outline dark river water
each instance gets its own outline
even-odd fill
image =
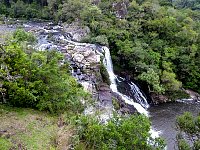
[[[152,122],[152,126],[156,131],[160,131],[160,133],[159,135],[164,138],[167,144],[167,149],[170,150],[174,150],[178,148],[176,146],[175,148],[176,140],[176,136],[177,132],[175,123],[176,121],[176,117],[183,114],[183,113],[187,111],[193,113],[191,114],[198,115],[196,114],[200,113],[200,104],[198,104],[174,102],[175,103],[167,103],[154,106],[150,107],[148,110],[150,115],[150,119]]]

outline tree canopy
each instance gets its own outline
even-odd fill
[[[29,47],[23,48],[21,43],[27,41],[32,41],[32,35],[21,30],[17,30],[14,34],[12,42],[8,42],[6,46],[1,46],[0,50],[1,54],[0,60],[1,64],[0,74],[1,84],[1,94],[3,101],[10,104],[14,106],[23,107],[28,107],[37,108],[41,110],[47,110],[53,113],[56,113],[66,111],[82,111],[83,108],[81,104],[80,100],[87,96],[83,89],[75,80],[69,73],[69,67],[67,63],[61,66],[60,62],[63,60],[63,56],[59,53],[55,51],[37,51]]]

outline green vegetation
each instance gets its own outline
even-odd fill
[[[42,112],[31,109],[20,108],[10,107],[4,105],[0,105],[0,121],[1,119],[0,126],[1,127],[0,134],[0,150],[19,149],[39,150],[43,150],[52,149],[50,150],[60,149],[64,146],[68,146],[72,143],[68,143],[70,138],[71,127],[66,125],[62,127],[58,126],[59,120],[57,116],[50,115],[49,113]],[[63,142],[65,142],[65,145],[63,145]],[[65,139],[65,141],[61,140]]]
[[[199,150],[200,148],[200,114],[196,117],[194,117],[191,113],[187,112],[186,111],[183,115],[178,117],[177,120],[177,126],[179,130],[179,132],[177,136],[178,146],[180,150]]]
[[[134,149],[141,150],[164,149],[165,146],[163,140],[159,139],[152,139],[148,131],[150,130],[150,123],[147,117],[140,115],[134,115],[129,118],[119,118],[115,117],[105,125],[99,123],[99,121],[95,119],[85,116],[82,117],[77,121],[76,122],[79,127],[77,131],[78,135],[77,139],[75,140],[79,140],[82,142],[77,144],[77,148],[83,147],[87,148],[91,150],[97,149],[98,150],[111,150],[109,149],[118,150],[130,150]]]
[[[102,60],[101,59],[100,69],[100,73],[103,80],[103,82],[107,83],[109,86],[111,83],[111,82],[109,78],[109,75],[107,71],[105,66],[104,65]]]
[[[112,103],[115,110],[119,110],[120,108],[120,104],[117,99],[113,97],[112,99]]]
[[[80,22],[83,25],[89,26],[92,32],[90,36],[86,40],[92,43],[97,43],[105,45],[109,45],[113,59],[114,65],[118,72],[123,71],[127,71],[134,78],[148,83],[150,92],[154,92],[160,94],[179,91],[181,87],[188,88],[198,92],[200,92],[200,82],[198,82],[200,77],[199,48],[199,44],[200,38],[199,34],[200,28],[199,1],[179,0],[174,1],[162,0],[157,1],[147,0],[130,0],[126,3],[114,0],[95,2],[87,0],[42,0],[44,1],[20,0],[6,0],[0,3],[1,6],[0,13],[6,16],[32,19],[30,18],[52,19],[69,23],[76,21]],[[116,17],[117,11],[122,14],[120,18]],[[117,4],[116,7],[112,4]]]
[[[82,116],[81,114],[84,107],[80,100],[84,99],[86,103],[90,98],[89,96],[70,74],[69,71],[68,64],[60,65],[63,58],[61,54],[55,51],[37,51],[27,45],[32,44],[35,40],[34,36],[21,30],[16,30],[11,38],[7,41],[5,45],[0,45],[0,60],[1,64],[0,75],[0,121],[0,149],[6,150],[11,149],[28,149],[32,150],[55,149],[67,149],[70,147],[77,149],[131,149],[134,147],[138,149],[162,149],[164,146],[163,140],[159,139],[152,139],[149,132],[150,128],[150,124],[149,119],[141,115],[137,115],[126,118],[114,118],[106,124],[102,124],[97,120],[95,116]],[[102,75],[108,76],[105,68],[101,68]],[[42,112],[35,109],[43,110]]]
[[[79,99],[86,98],[87,95],[75,80],[74,78],[70,76],[68,64],[60,65],[58,63],[62,61],[63,57],[62,55],[55,51],[46,51],[42,52],[31,49],[26,48],[25,51],[22,47],[22,42],[28,42],[33,41],[34,37],[27,33],[21,30],[18,30],[14,33],[12,42],[5,46],[1,47],[0,51],[1,53],[1,57],[0,61],[2,65],[0,75],[2,86],[1,90],[3,101],[17,107],[28,107],[37,108],[41,110],[47,110],[53,113],[56,113],[64,111],[74,111],[81,112],[83,109]]]

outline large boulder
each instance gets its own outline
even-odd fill
[[[74,61],[77,62],[81,63],[84,59],[84,56],[81,54],[77,52],[76,53],[72,55]]]
[[[102,84],[99,84],[99,90],[98,91],[99,95],[99,99],[101,103],[102,107],[108,106],[106,107],[112,107],[112,98],[111,91],[108,85],[104,83],[100,83]]]
[[[116,110],[120,113],[125,114],[132,114],[137,113],[137,112],[136,108],[132,105],[125,103],[125,102],[122,98],[118,93],[112,92],[112,96],[116,101],[117,99],[117,102],[119,106],[119,110]]]
[[[81,82],[79,83],[83,86],[84,90],[90,93],[93,93],[94,91],[93,84],[89,82]]]
[[[120,2],[115,2],[113,3],[113,7],[115,11],[116,17],[121,19],[125,18],[128,13],[128,12],[127,8],[129,4],[129,0],[124,0]]]
[[[76,23],[68,24],[64,25],[63,29],[66,34],[68,34],[68,38],[69,36],[73,42],[74,41],[80,42],[82,39],[90,34],[90,30],[89,27],[85,26],[81,26],[79,23],[75,22]]]

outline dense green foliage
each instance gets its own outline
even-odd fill
[[[70,125],[76,130],[69,134],[73,136],[74,142],[72,142],[76,149],[89,149],[87,150],[96,149],[103,150],[114,149],[143,149],[147,150],[164,148],[164,142],[160,138],[154,139],[151,136],[149,132],[150,128],[150,123],[147,117],[140,115],[131,116],[130,118],[114,118],[106,124],[102,124],[93,116],[84,116],[80,115],[81,110],[83,110],[83,106],[81,103],[81,99],[87,100],[87,95],[70,74],[69,69],[67,64],[61,64],[63,57],[61,54],[55,51],[37,51],[27,45],[31,44],[36,39],[29,33],[27,33],[20,29],[15,32],[12,38],[7,41],[5,46],[0,45],[0,61],[1,65],[0,74],[0,81],[1,85],[0,90],[0,115],[3,119],[0,125],[3,129],[6,127],[6,133],[0,136],[0,149],[9,149],[20,145],[20,147],[26,147],[29,149],[40,149],[49,147],[53,149],[62,145],[49,143],[53,140],[58,141],[62,139],[64,143],[66,142],[70,143],[68,132],[64,126]],[[55,114],[51,121],[48,116],[35,114],[34,110],[24,109],[15,107],[26,107],[49,111],[53,113],[59,113],[59,119],[57,124],[55,121],[56,116]],[[4,136],[8,132],[13,132],[11,128],[7,128],[7,123],[15,127],[19,134],[14,134],[9,139]],[[102,75],[107,76],[105,73],[105,68],[102,68]],[[10,115],[11,112],[13,116],[7,119]],[[56,137],[56,131],[58,131],[58,137]],[[14,107],[10,107],[6,106],[9,104]],[[63,134],[61,139],[59,134]],[[1,103],[5,103],[7,105],[2,105]],[[23,130],[19,128],[23,126]],[[21,139],[24,143],[20,143]],[[29,116],[32,111],[31,117]]]
[[[3,97],[3,101],[15,106],[22,107],[30,107],[37,108],[41,110],[48,110],[52,112],[73,111],[78,111],[82,110],[80,99],[84,98],[87,95],[73,77],[71,77],[69,71],[68,64],[60,65],[60,63],[63,59],[63,56],[59,53],[55,51],[36,51],[30,48],[22,48],[22,44],[24,47],[24,41],[28,42],[34,38],[29,33],[25,33],[23,30],[19,30],[14,33],[12,42],[8,42],[6,46],[1,47],[0,51],[1,53],[0,61],[1,63],[0,77],[2,86],[1,91]]]
[[[76,140],[82,142],[82,143],[77,142],[77,148],[82,149],[84,148],[80,148],[80,144],[85,143],[84,144],[87,149],[108,150],[130,150],[134,149],[141,150],[163,149],[165,145],[164,144],[162,140],[158,138],[156,139],[152,139],[149,132],[150,128],[150,123],[147,117],[140,115],[135,115],[128,118],[119,118],[115,117],[110,121],[106,124],[101,124],[96,120],[89,117],[84,116],[75,122],[78,126],[78,128],[77,132],[79,136]]]
[[[177,118],[177,126],[179,130],[179,132],[177,136],[178,144],[179,149],[182,150],[199,150],[200,148],[200,114],[196,117],[194,117],[191,113],[187,112],[185,112],[185,113]]]
[[[124,3],[114,0],[95,2],[97,1],[81,0],[57,0],[29,1],[25,0],[21,1],[4,0],[6,1],[0,3],[1,5],[0,13],[10,17],[33,18],[53,19],[57,21],[61,20],[70,23],[74,21],[78,21],[81,23],[90,27],[92,33],[87,41],[99,43],[110,47],[115,68],[119,70],[127,71],[133,78],[147,82],[149,86],[150,91],[158,93],[177,91],[182,87],[192,89],[199,92],[200,82],[198,82],[200,77],[199,48],[199,44],[200,38],[199,34],[200,28],[199,21],[200,17],[198,9],[199,5],[199,1],[180,0],[174,1],[162,0],[156,1],[158,0],[129,0],[128,2]],[[115,14],[118,12],[124,12],[120,17]],[[114,4],[117,4],[116,8]]]

